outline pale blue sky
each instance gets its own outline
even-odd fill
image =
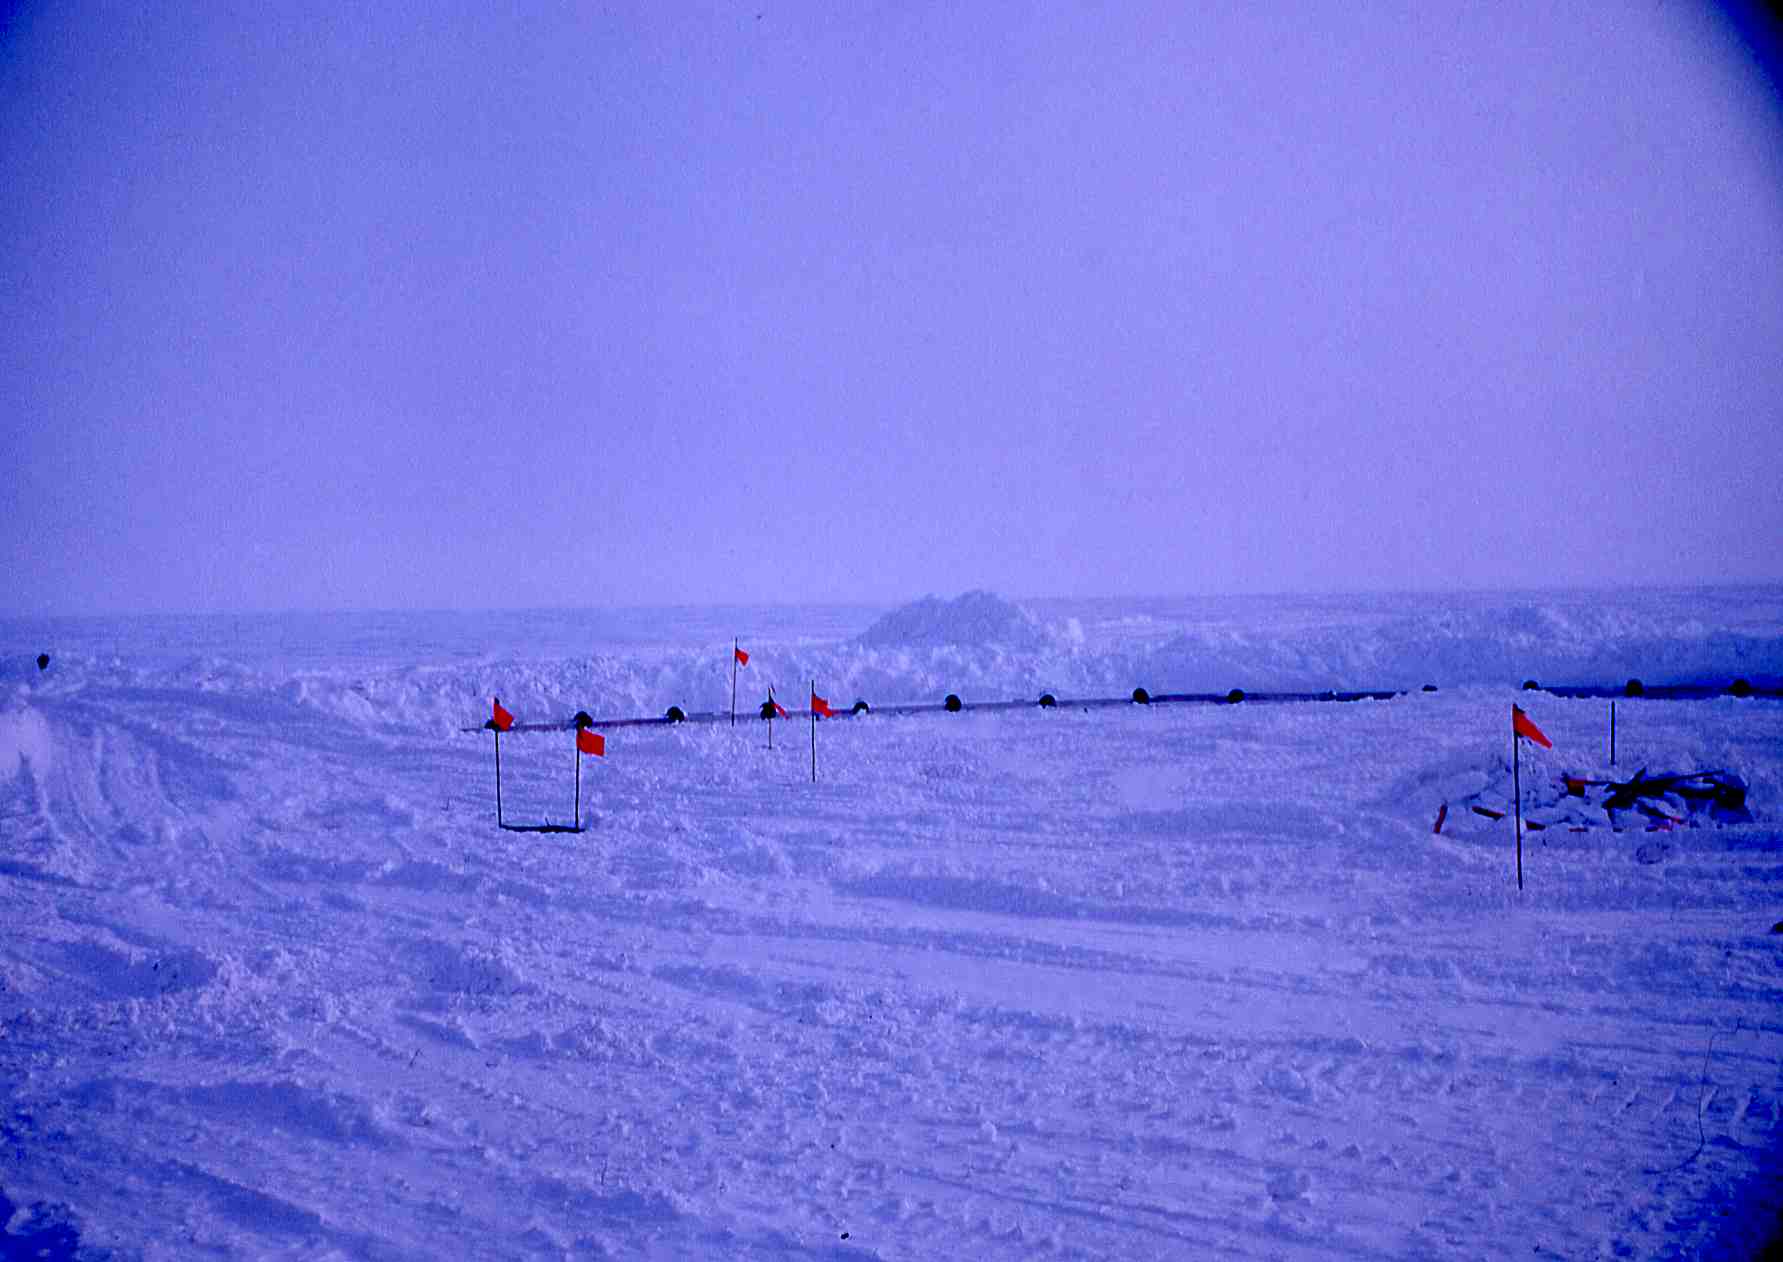
[[[0,564],[11,613],[900,600],[980,586],[1017,596],[1361,590],[1783,579],[1783,105],[1720,8],[1688,4],[749,4],[238,6],[22,5],[0,35],[0,504]]]

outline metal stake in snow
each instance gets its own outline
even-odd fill
[[[496,797],[498,828],[503,827],[501,776],[500,747],[500,728],[495,726],[494,731]]]
[[[1610,752],[1609,761],[1611,766],[1615,766],[1616,734],[1616,717],[1615,702],[1612,698],[1610,706]]]
[[[737,668],[745,656],[740,649],[740,639],[734,638],[733,645],[731,706],[730,715],[731,725],[735,727],[736,717],[736,702]]]

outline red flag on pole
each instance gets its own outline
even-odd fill
[[[1552,748],[1551,742],[1520,707],[1513,706],[1513,727],[1515,735],[1527,739],[1546,748]]]
[[[493,705],[492,722],[497,731],[507,731],[511,729],[514,723],[514,716],[503,707],[498,698],[494,698]]]
[[[604,736],[587,728],[578,729],[576,741],[578,750],[584,754],[604,757],[605,751]]]
[[[749,661],[749,653],[737,646],[734,650],[735,661],[742,666],[747,666]]]
[[[811,697],[811,710],[814,715],[825,717],[834,717],[834,714],[827,700],[812,692]]]

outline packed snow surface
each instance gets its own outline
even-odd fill
[[[1783,705],[1771,699],[1617,702],[1617,761],[1608,762],[1608,701],[1560,700],[1517,684],[1783,680],[1783,590],[1206,601],[1012,602],[986,593],[899,609],[758,609],[0,621],[0,1257],[162,1258],[1750,1257],[1777,1231],[1783,1089]],[[751,653],[737,688],[744,715],[773,687],[791,705],[811,680],[837,704],[1230,689],[1400,688],[1391,702],[1057,709],[774,723],[613,728],[604,759],[580,758],[580,834],[498,830],[490,734],[491,696],[525,721],[729,710],[733,636]],[[578,762],[564,731],[502,738],[506,822],[571,824]],[[1564,775],[1623,780],[1639,770],[1737,774],[1750,821],[1684,799],[1617,816],[1564,792]],[[1514,823],[1472,809],[1511,806],[1515,783],[1541,830],[1523,837],[1519,891]],[[1511,759],[1513,702],[1553,740]]]

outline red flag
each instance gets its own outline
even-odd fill
[[[735,661],[742,666],[747,666],[749,661],[749,653],[737,646],[734,650]]]
[[[605,751],[604,736],[590,729],[584,728],[578,730],[576,741],[578,750],[584,754],[604,757]]]
[[[812,692],[811,697],[811,710],[816,715],[824,717],[834,717],[834,714],[827,700]]]
[[[1521,709],[1513,705],[1513,729],[1516,736],[1528,739],[1535,743],[1547,748],[1552,748],[1551,742],[1545,735]]]
[[[776,716],[783,718],[788,717],[788,711],[776,700],[770,699]]]
[[[491,721],[495,729],[499,731],[507,731],[511,729],[514,723],[514,716],[503,707],[497,697],[493,702],[493,712]]]

